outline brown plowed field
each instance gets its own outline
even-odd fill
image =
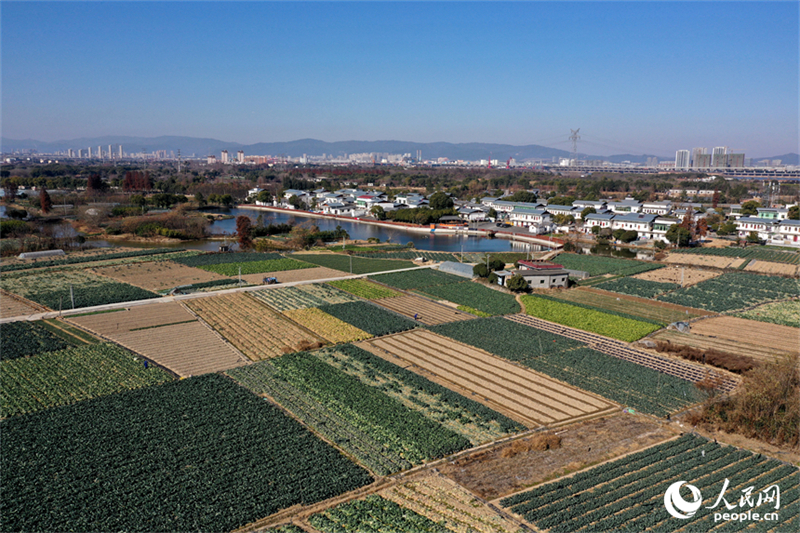
[[[672,253],[663,261],[672,264],[685,264],[725,269],[723,268],[738,268],[743,262],[749,260],[733,257],[711,256],[695,254],[677,253]]]
[[[285,353],[302,350],[301,343],[313,344],[319,342],[326,343],[324,339],[296,325],[284,317],[244,293],[236,293],[219,296],[190,300],[187,305],[213,328],[252,360],[268,359]]]
[[[680,284],[683,279],[683,286],[690,286],[698,283],[721,275],[721,272],[689,268],[685,268],[677,266],[670,266],[638,274],[631,277],[649,281]]]
[[[156,262],[150,262],[130,263],[89,269],[94,273],[149,290],[156,291],[170,289],[179,286],[202,282],[218,280],[227,278],[222,275],[168,261],[160,261]]]
[[[744,270],[762,273],[793,276],[798,276],[798,265],[771,262],[765,261],[755,260],[746,266]]]
[[[453,390],[464,391],[470,397],[514,419],[531,427],[556,424],[575,418],[589,416],[615,408],[613,403],[599,397],[562,383],[528,369],[519,367],[505,360],[473,347],[440,336],[426,330],[418,330],[366,341],[358,345],[396,364],[398,358],[406,362],[406,368],[429,377]]]
[[[788,353],[800,353],[800,329],[779,325],[728,316],[723,316],[692,322],[691,327],[691,333],[722,339],[751,344]]]
[[[408,317],[413,318],[415,314],[419,314],[417,320],[427,325],[436,325],[456,321],[473,319],[477,317],[468,313],[461,312],[454,309],[420,297],[408,295],[374,300],[375,303]]]
[[[669,303],[606,291],[590,287],[578,287],[573,289],[554,292],[550,296],[569,302],[582,303],[600,308],[657,321],[666,324],[678,321],[684,321],[694,317],[715,314],[709,311],[685,307]]]
[[[530,445],[537,435],[514,440],[489,450],[478,451],[454,462],[442,465],[439,469],[444,474],[481,497],[490,500],[505,496],[546,480],[555,478],[597,463],[639,450],[677,436],[671,428],[645,416],[622,414],[570,425],[553,431],[561,440],[560,447],[544,450]]]
[[[163,303],[159,302],[113,312],[68,318],[68,321],[107,338],[130,349],[184,377],[223,370],[246,364],[247,360],[206,326],[201,323],[178,302]]]
[[[693,333],[686,334],[675,331],[662,331],[651,337],[652,340],[659,341],[668,341],[672,344],[678,346],[687,346],[700,349],[708,349],[712,348],[727,353],[748,357],[759,360],[773,360],[776,355],[783,353],[772,348],[744,342],[706,336]]]
[[[321,267],[300,269],[255,274],[243,275],[242,279],[247,282],[253,284],[261,284],[264,277],[276,277],[279,283],[287,283],[301,281],[312,281],[321,279],[340,278],[350,275],[337,270]]]
[[[150,304],[137,306],[117,311],[68,318],[67,320],[98,334],[107,335],[128,331],[139,328],[147,328],[180,322],[195,320],[194,316],[185,309],[180,303],[174,302],[165,303],[157,302]]]
[[[4,292],[0,292],[0,318],[7,318],[21,316],[26,316],[47,311],[47,309],[43,307],[38,308],[33,306],[35,304],[28,304],[18,297],[14,297],[3,291]]]

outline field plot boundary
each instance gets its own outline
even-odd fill
[[[530,427],[556,424],[599,415],[617,408],[615,403],[600,396],[583,390],[479,349],[426,330],[415,330],[361,342],[357,345],[395,364],[398,358],[407,364],[401,367],[419,374],[460,393],[469,398],[476,396],[480,398],[479,402]],[[410,352],[405,343],[415,343],[434,343],[433,353],[420,351]],[[445,354],[446,347],[457,348],[452,352]],[[583,407],[574,407],[575,401],[583,403]],[[453,364],[452,358],[456,358],[459,364]],[[512,386],[506,386],[506,382],[514,382]],[[539,401],[540,396],[550,401]]]
[[[550,322],[524,314],[507,315],[504,318],[518,323],[559,335],[585,343],[590,348],[605,354],[688,381],[695,383],[702,381],[711,376],[721,378],[720,391],[729,392],[737,386],[739,381],[728,374],[716,369],[709,369],[651,354],[630,348],[626,343],[591,333]]]

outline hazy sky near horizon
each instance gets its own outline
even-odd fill
[[[314,138],[326,141],[387,140],[540,144],[570,150],[569,129],[581,128],[580,152],[595,154],[648,153],[671,157],[678,148],[729,146],[756,158],[798,151],[799,10],[797,1],[757,2],[525,2],[499,3],[457,2],[21,2],[4,0],[0,9],[2,56],[2,137],[48,141],[106,135],[207,137],[246,144]]]

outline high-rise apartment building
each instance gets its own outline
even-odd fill
[[[726,166],[726,155],[729,147],[715,147],[712,152],[712,167],[719,168]]]
[[[228,152],[227,150],[223,150],[221,153],[221,161],[224,165],[225,164],[229,163],[229,159]]]
[[[119,145],[119,158],[122,159],[123,157],[123,146],[121,145]]]
[[[243,151],[241,150],[240,149],[237,153],[237,163],[242,164],[244,164],[245,160],[245,156]]]
[[[695,155],[692,165],[693,168],[710,168],[712,160],[712,155],[707,153],[703,153]]]
[[[707,148],[703,147],[699,147],[692,150],[691,165],[693,167],[698,167],[697,163],[699,156],[708,154]]]
[[[88,147],[87,158],[91,159],[92,157],[92,148],[90,147]]]
[[[690,154],[689,150],[679,150],[676,152],[675,165],[675,169],[688,169],[690,166]]]

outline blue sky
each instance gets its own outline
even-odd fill
[[[311,2],[2,2],[2,136],[48,141],[106,135],[182,135],[248,143],[315,138],[323,140],[389,140],[541,144],[567,149],[570,128],[581,128],[583,152],[606,155],[625,152],[667,155],[697,146],[728,146],[758,157],[798,151],[798,2],[515,2],[511,3],[445,2]]]

